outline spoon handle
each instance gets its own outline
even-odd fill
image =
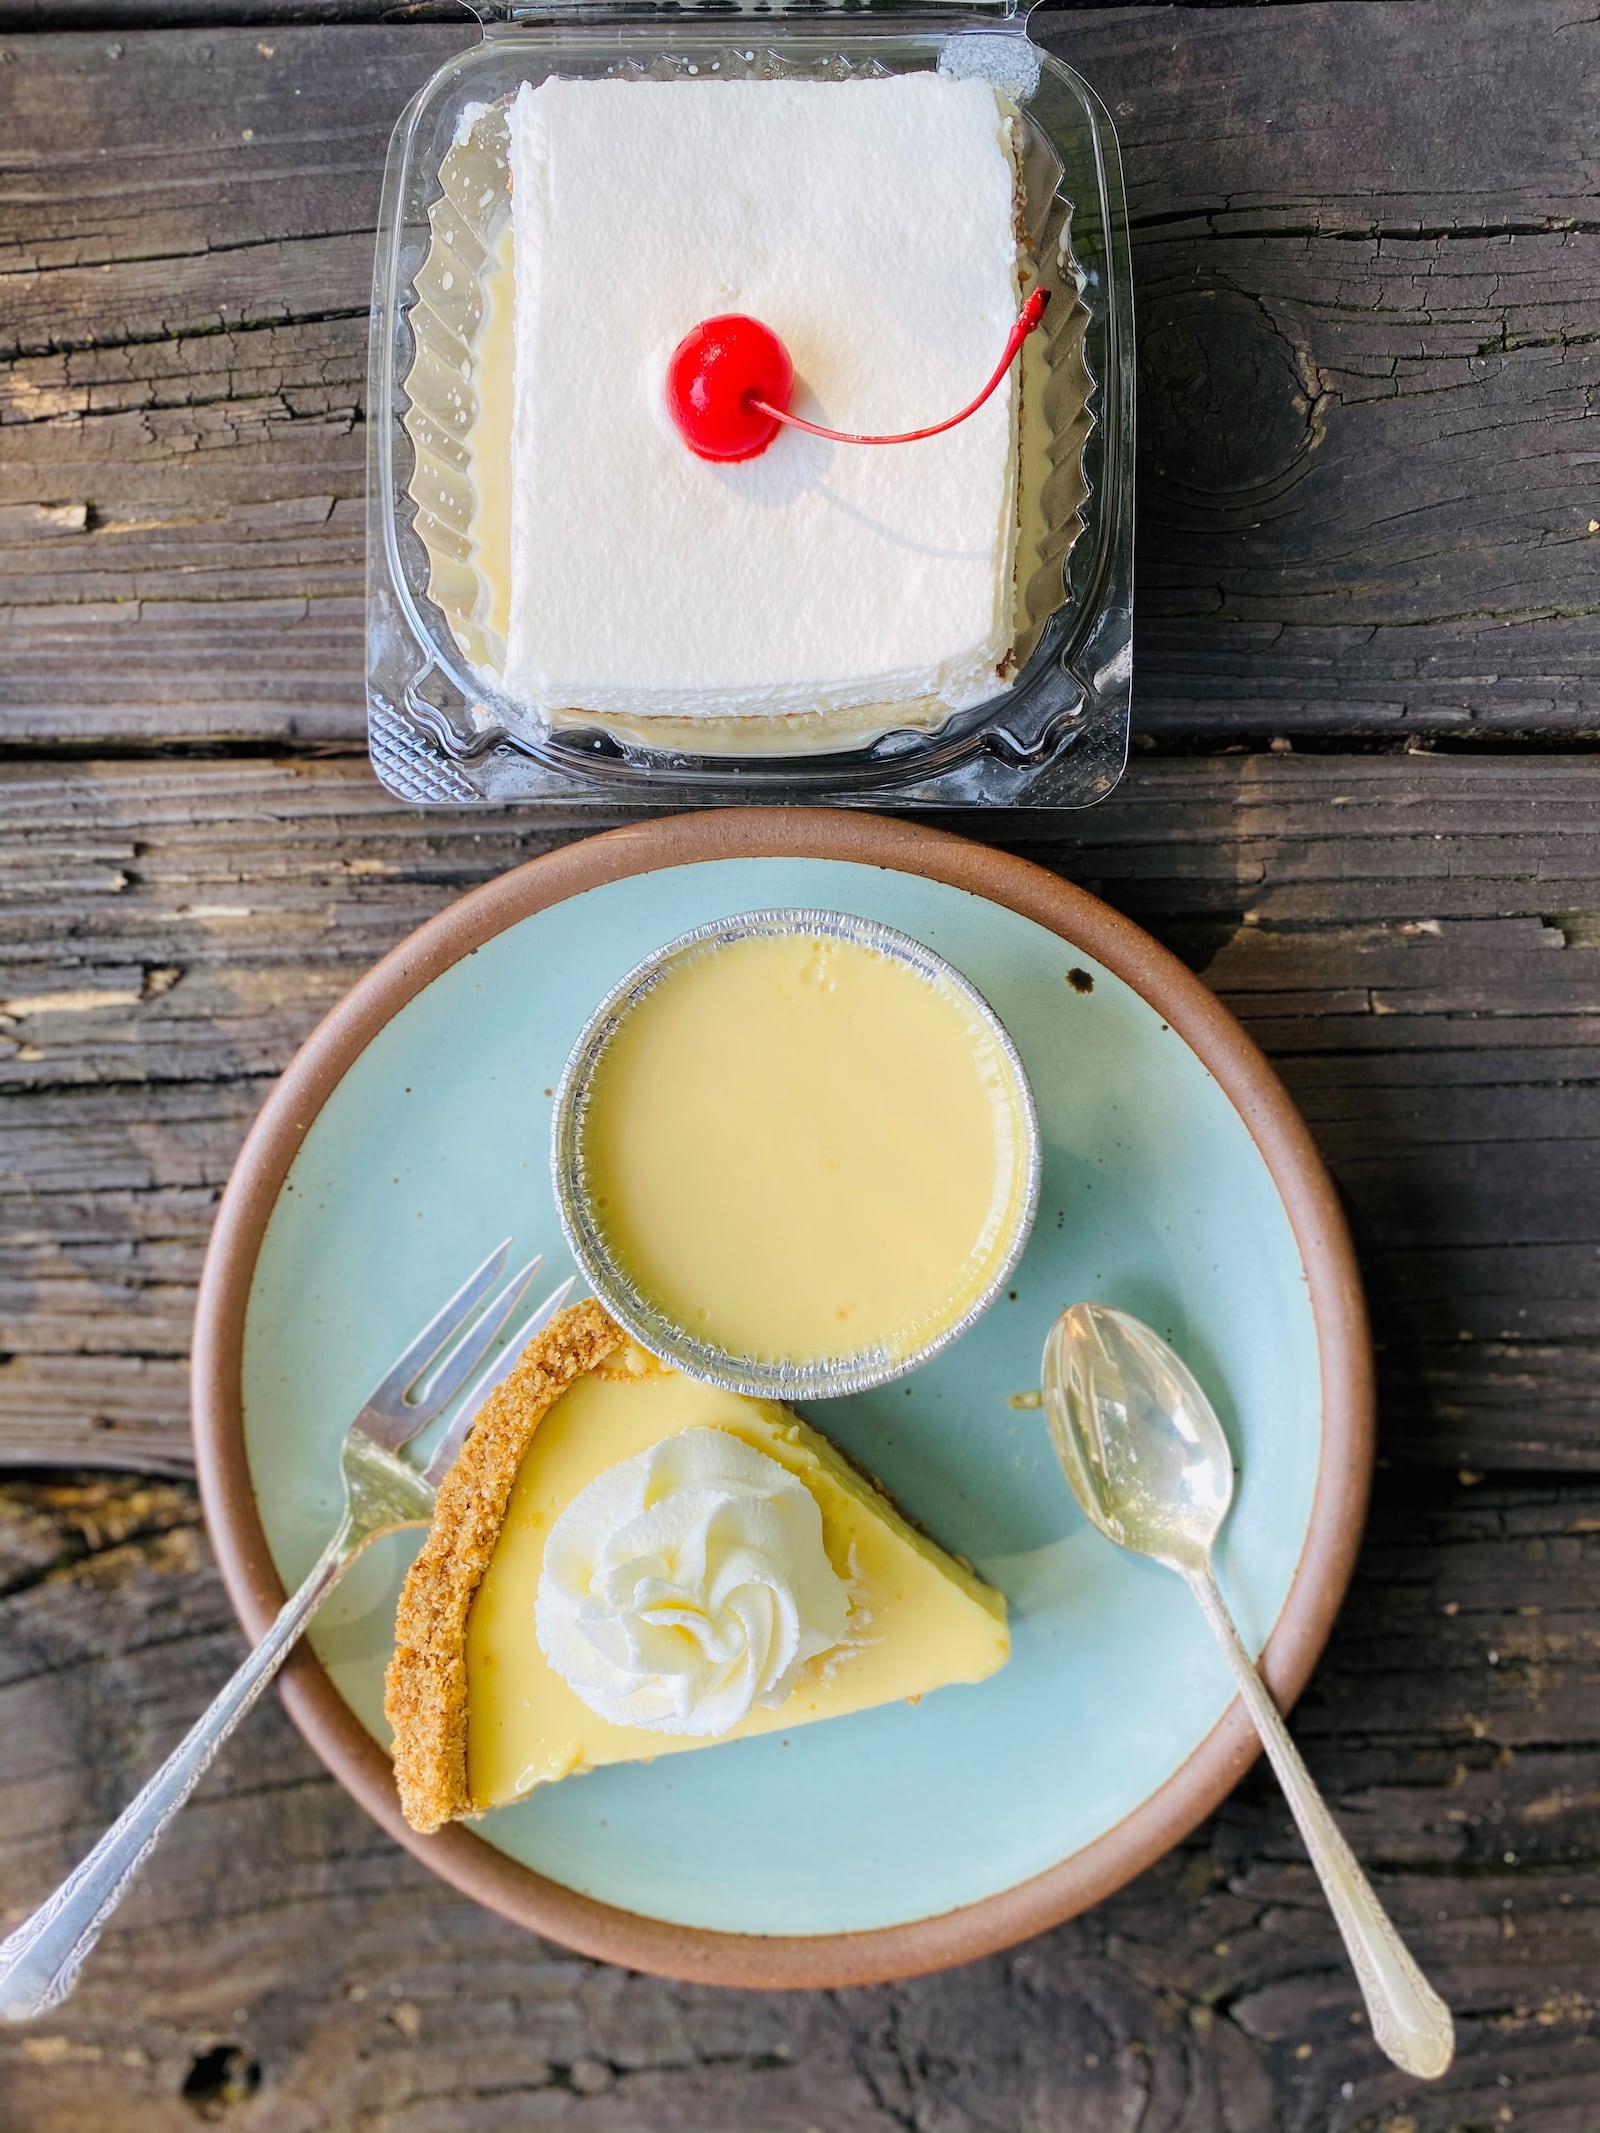
[[[1356,1971],[1376,2041],[1392,2061],[1413,2076],[1436,2080],[1448,2070],[1454,2054],[1454,2028],[1448,2008],[1422,1975],[1334,1821],[1240,1638],[1209,1563],[1185,1574],[1221,1646],[1287,1799]]]

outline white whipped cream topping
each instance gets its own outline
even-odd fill
[[[506,682],[512,694],[557,720],[572,707],[628,721],[780,720],[903,703],[963,707],[993,695],[1013,636],[1017,413],[1014,375],[969,422],[916,445],[856,449],[785,431],[758,459],[719,467],[693,457],[666,418],[661,392],[670,351],[699,320],[731,310],[761,318],[786,342],[796,366],[796,412],[845,429],[892,432],[943,419],[965,404],[991,374],[1019,305],[1014,117],[989,82],[919,74],[842,82],[549,80],[521,90],[510,115],[515,243],[515,405],[512,446],[512,563]]]
[[[803,1666],[844,1639],[849,1612],[849,1590],[828,1563],[818,1505],[808,1489],[776,1461],[716,1427],[695,1427],[667,1438],[600,1474],[569,1503],[550,1529],[536,1601],[536,1634],[547,1661],[593,1712],[608,1722],[685,1735],[721,1736],[757,1706],[774,1709],[784,1701]]]

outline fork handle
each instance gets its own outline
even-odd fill
[[[1289,1804],[1354,1967],[1377,2044],[1396,2065],[1416,2077],[1437,2080],[1449,2069],[1454,2053],[1454,2027],[1449,2010],[1421,1972],[1337,1826],[1291,1738],[1286,1724],[1242,1644],[1211,1567],[1183,1572],[1217,1638]]]
[[[234,1730],[275,1675],[312,1614],[337,1583],[353,1556],[347,1517],[303,1583],[225,1687],[160,1768],[57,1890],[0,1945],[0,2018],[17,2021],[33,2018],[62,2002],[72,1992],[80,1968],[136,1874]]]

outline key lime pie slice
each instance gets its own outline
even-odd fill
[[[439,1492],[432,1527],[403,1587],[385,1696],[405,1818],[419,1832],[517,1800],[541,1784],[594,1768],[785,1730],[986,1677],[1006,1662],[1010,1643],[1003,1598],[909,1523],[880,1489],[788,1408],[707,1387],[664,1367],[632,1344],[596,1302],[567,1309],[535,1338],[484,1410]]]

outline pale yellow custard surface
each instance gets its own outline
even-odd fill
[[[498,675],[509,625],[512,487],[511,476],[511,428],[514,364],[514,292],[512,262],[512,227],[507,221],[481,273],[483,315],[475,350],[476,412],[465,440],[474,504],[469,532],[471,562],[480,582],[476,617],[488,634]]]
[[[667,1319],[736,1357],[804,1364],[869,1355],[909,1356],[964,1315],[981,1296],[1009,1245],[1029,1189],[1028,1150],[1015,1070],[988,1023],[963,993],[873,946],[831,937],[780,932],[712,944],[667,972],[626,1013],[597,1063],[581,1126],[582,1187],[613,1262]]]
[[[570,1387],[539,1423],[518,1472],[495,1553],[472,1604],[467,1630],[468,1785],[475,1812],[508,1803],[540,1785],[592,1767],[657,1757],[846,1715],[993,1674],[1010,1654],[1004,1599],[918,1531],[820,1435],[783,1406],[709,1388],[661,1366],[630,1345]],[[809,1487],[820,1507],[828,1559],[852,1592],[847,1641],[806,1668],[780,1709],[756,1709],[717,1741],[612,1724],[595,1715],[545,1661],[535,1638],[535,1603],[548,1531],[559,1513],[599,1474],[680,1430],[708,1426],[724,1430],[777,1461]]]

